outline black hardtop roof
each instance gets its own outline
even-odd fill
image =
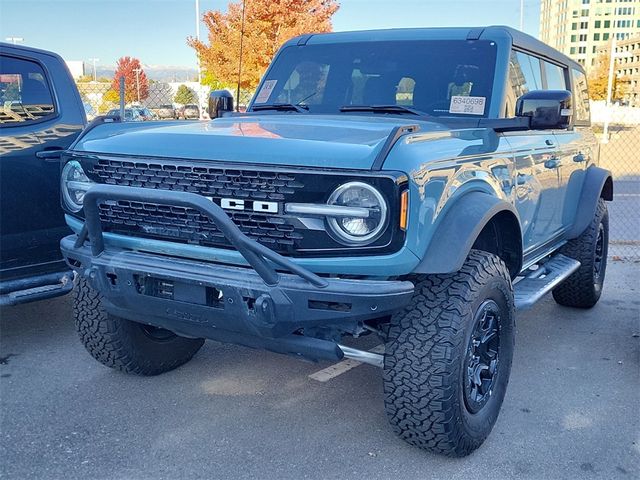
[[[536,38],[511,27],[499,26],[469,27],[440,27],[418,28],[402,28],[309,34],[302,35],[292,38],[282,46],[359,42],[371,41],[416,40],[452,40],[479,39],[494,40],[498,42],[510,41],[515,47],[578,70],[585,71],[581,65],[567,56]]]

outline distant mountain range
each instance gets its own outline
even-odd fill
[[[197,77],[197,70],[194,68],[175,66],[151,65],[143,65],[142,67],[148,78],[155,81],[171,82],[192,81]],[[97,65],[96,68],[97,77],[103,77],[112,78],[115,73],[116,66],[105,66]],[[84,64],[85,73],[89,75],[93,73],[91,64],[87,62]]]

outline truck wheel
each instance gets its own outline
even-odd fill
[[[179,336],[167,330],[134,322],[110,315],[103,308],[100,294],[89,286],[85,279],[80,278],[75,288],[74,309],[75,324],[81,340],[87,350],[96,360],[109,367],[128,373],[143,375],[155,375],[175,369],[191,359],[204,343],[204,339],[190,339]]]
[[[552,291],[553,297],[558,304],[565,306],[583,308],[592,308],[598,301],[601,294],[606,271],[608,247],[609,230],[608,213],[605,201],[600,197],[597,205],[596,212],[588,228],[578,237],[570,241],[561,248],[559,252],[567,256],[580,261],[581,265],[577,271]]]
[[[396,433],[407,442],[433,452],[457,457],[468,455],[481,445],[490,432],[497,418],[508,384],[513,352],[515,311],[512,285],[508,269],[498,256],[478,250],[472,250],[461,270],[455,273],[421,276],[416,279],[415,293],[410,306],[392,317],[385,348],[384,377],[385,410]]]

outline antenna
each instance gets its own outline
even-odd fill
[[[238,72],[237,94],[236,107],[236,111],[240,112],[239,111],[240,99],[240,87],[242,68],[243,43],[244,32],[245,14],[245,0],[242,0],[242,6],[241,29],[241,34],[239,51]]]

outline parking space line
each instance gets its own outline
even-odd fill
[[[308,377],[319,382],[326,382],[362,364],[362,362],[352,359],[346,359],[309,375]],[[384,353],[384,345],[380,344],[368,351],[373,353]]]

